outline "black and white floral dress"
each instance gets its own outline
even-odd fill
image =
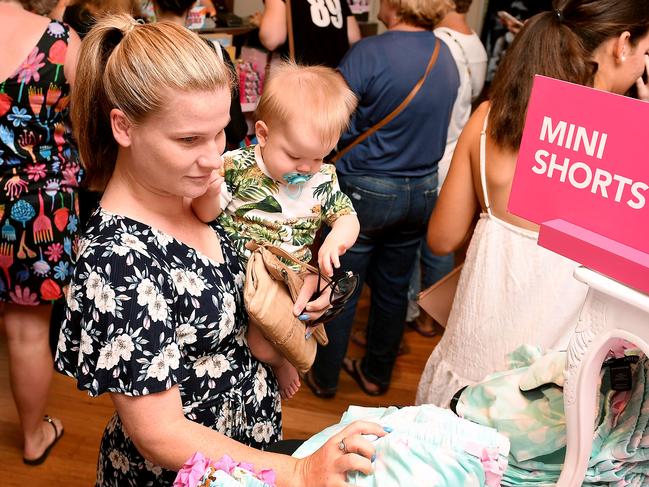
[[[219,236],[225,263],[217,263],[170,236],[139,222],[99,209],[91,218],[79,248],[78,259],[68,293],[66,315],[59,338],[55,364],[57,370],[76,378],[78,388],[96,396],[107,391],[134,396],[164,391],[178,383],[186,417],[250,446],[262,448],[279,439],[281,432],[281,407],[276,380],[269,368],[252,357],[245,339],[247,321],[242,299],[243,269],[222,228],[213,223],[214,232]],[[101,444],[98,464],[97,485],[126,486],[171,485],[176,474],[145,461],[125,432],[116,413],[107,426]]]

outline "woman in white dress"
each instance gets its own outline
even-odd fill
[[[523,343],[538,345],[545,349],[565,347],[577,321],[579,310],[587,289],[571,277],[576,263],[537,246],[538,226],[507,212],[507,205],[523,130],[525,114],[534,74],[540,74],[620,94],[626,93],[635,82],[640,96],[646,99],[649,90],[640,77],[646,69],[645,55],[649,48],[649,3],[644,0],[554,0],[555,10],[538,14],[527,22],[508,51],[493,81],[489,101],[482,104],[471,117],[458,142],[447,178],[429,223],[427,239],[432,251],[441,255],[457,249],[466,239],[476,211],[482,212],[472,236],[452,309],[444,335],[428,360],[418,387],[416,404],[431,403],[445,407],[460,388],[481,380],[488,374],[505,368],[506,355]]]

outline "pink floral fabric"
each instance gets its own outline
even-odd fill
[[[174,482],[173,487],[201,487],[205,486],[216,487],[223,485],[238,485],[252,487],[275,487],[275,472],[271,469],[256,470],[252,463],[238,462],[226,455],[216,461],[207,458],[198,451],[183,465]],[[223,481],[218,483],[218,474],[222,472],[227,476],[221,476]]]

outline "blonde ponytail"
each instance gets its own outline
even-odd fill
[[[225,88],[231,90],[232,82],[231,73],[209,46],[194,33],[173,23],[163,22],[152,24],[142,24],[125,14],[103,16],[83,40],[79,57],[75,88],[72,95],[71,115],[80,155],[86,174],[86,182],[92,189],[103,190],[113,171],[118,148],[112,134],[109,115],[113,108],[119,109],[135,124],[141,122],[148,116],[161,110],[175,91],[192,92],[207,92]]]

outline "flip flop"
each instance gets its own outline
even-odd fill
[[[336,389],[329,389],[320,387],[317,383],[313,374],[312,370],[308,370],[302,377],[304,381],[315,396],[322,399],[330,399],[334,397],[336,393]]]
[[[342,367],[355,381],[364,393],[370,396],[379,396],[383,395],[387,392],[388,388],[387,386],[380,386],[365,378],[360,368],[360,359],[353,359],[345,358],[342,363]],[[371,383],[377,386],[379,390],[369,390],[365,384],[366,382]]]
[[[351,341],[355,344],[363,348],[367,348],[366,331],[363,329],[354,329],[351,335]],[[399,356],[409,353],[410,349],[402,338],[397,354]]]
[[[367,344],[366,335],[366,331],[363,329],[354,329],[352,332],[351,337],[351,341],[357,345],[364,348]]]
[[[52,449],[56,444],[60,440],[64,434],[63,428],[59,434],[59,432],[57,427],[52,418],[46,415],[43,419],[43,421],[47,422],[54,428],[55,436],[54,440],[50,443],[44,451],[38,458],[34,459],[27,459],[23,457],[23,463],[32,466],[36,466],[42,464],[47,458]]]

